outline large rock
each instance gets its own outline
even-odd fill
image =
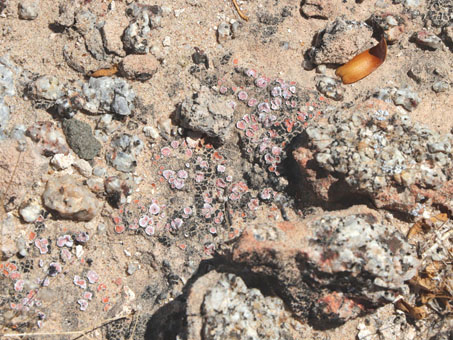
[[[274,297],[264,296],[257,288],[248,288],[241,278],[231,273],[220,273],[212,271],[197,280],[190,290],[187,302],[187,340],[195,340],[208,339],[212,340],[235,339],[266,340],[281,339],[294,339],[298,338],[294,327],[297,323],[286,310],[281,299]]]
[[[381,305],[392,302],[395,297],[402,292],[408,292],[408,287],[403,283],[415,275],[419,264],[415,251],[393,225],[389,225],[374,211],[362,205],[346,210],[315,215],[300,221],[278,223],[270,222],[264,218],[248,226],[233,249],[232,260],[243,272],[247,270],[261,278],[264,286],[267,281],[289,306],[295,315],[310,322],[314,327],[321,328],[334,327],[361,314],[368,312]]]
[[[217,138],[223,143],[231,131],[232,126],[234,110],[228,102],[227,100],[212,93],[210,91],[207,87],[203,87],[195,96],[188,98],[181,104],[180,111],[180,115],[181,125],[191,130],[201,132],[211,137]]]
[[[453,166],[451,162],[453,158],[453,136],[439,134],[411,121],[409,116],[397,114],[391,107],[380,101],[376,100],[360,109],[355,108],[353,113],[339,112],[330,116],[328,120],[321,121],[315,126],[308,127],[300,138],[301,142],[293,153],[301,172],[301,183],[304,188],[311,190],[323,204],[359,200],[363,202],[370,199],[375,206],[416,216],[421,213],[423,207],[430,204],[439,205],[453,212]],[[368,107],[375,107],[376,111],[370,111]]]
[[[100,205],[94,194],[89,189],[78,182],[72,177],[68,175],[50,179],[43,194],[43,200],[45,207],[53,211],[57,212],[60,217],[67,219],[72,219],[78,221],[88,221],[94,218],[98,213]]]

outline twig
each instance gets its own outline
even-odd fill
[[[5,337],[14,337],[35,336],[37,337],[42,336],[65,335],[77,335],[79,336],[73,339],[74,340],[75,340],[89,333],[114,321],[127,318],[130,316],[118,316],[113,318],[105,320],[100,324],[94,327],[90,327],[83,330],[73,331],[61,332],[57,332],[27,333],[12,333],[0,334],[0,336]]]
[[[239,6],[237,2],[237,0],[232,0],[233,4],[234,4],[235,8],[239,15],[243,20],[248,21],[249,19],[242,11]]]

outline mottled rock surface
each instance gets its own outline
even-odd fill
[[[402,235],[393,226],[388,224],[374,211],[360,205],[346,210],[312,216],[300,221],[277,223],[270,223],[263,220],[255,222],[248,227],[234,248],[232,258],[234,263],[272,283],[278,293],[298,317],[309,320],[315,327],[328,328],[336,326],[363,313],[371,312],[375,307],[391,302],[400,293],[408,289],[404,282],[415,275],[419,264],[415,252]]]
[[[301,144],[294,152],[294,157],[298,163],[305,182],[323,203],[351,200],[355,197],[367,197],[379,208],[399,211],[405,214],[412,213],[415,217],[427,206],[431,204],[440,205],[452,212],[452,191],[453,184],[452,149],[453,137],[449,135],[442,135],[411,121],[409,116],[382,109],[377,109],[370,111],[356,111],[350,115],[345,112],[338,112],[316,126],[307,128],[303,135]],[[382,102],[381,107],[386,107]]]
[[[97,156],[101,148],[100,142],[93,136],[92,131],[90,125],[84,122],[78,120],[74,119],[65,120],[63,123],[63,127],[67,142],[73,151],[81,158],[86,160],[90,160]]]
[[[49,180],[43,195],[43,202],[46,208],[56,212],[61,218],[70,219],[78,221],[88,221],[92,219],[97,215],[100,205],[94,194],[87,188],[70,176],[68,175],[59,177],[55,177]]]

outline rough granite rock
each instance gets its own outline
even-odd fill
[[[213,271],[197,280],[190,290],[187,305],[187,314],[188,331],[187,340],[201,340],[246,339],[250,340],[297,339],[297,334],[294,329],[296,322],[285,309],[282,300],[276,297],[266,297],[256,288],[248,288],[240,277],[230,273],[220,273]]]
[[[370,199],[377,208],[393,210],[417,216],[422,212],[425,206],[432,204],[442,206],[449,211],[453,211],[453,166],[452,135],[441,135],[410,120],[409,116],[398,114],[383,102],[375,100],[372,107],[383,109],[355,109],[353,113],[338,112],[330,116],[328,121],[322,121],[316,126],[308,127],[301,136],[300,144],[293,153],[304,179],[303,186],[309,187],[322,203],[349,201],[362,197]]]
[[[208,88],[203,86],[199,92],[191,98],[187,98],[180,106],[180,118],[182,126],[191,130],[200,132],[212,137],[218,138],[223,143],[229,134],[232,127],[233,116],[234,110],[226,99],[213,95]]]
[[[338,18],[333,22],[329,23],[323,30],[317,33],[314,46],[309,52],[312,62],[317,65],[322,64],[342,64],[347,62],[353,57],[367,48],[371,47],[372,37],[373,32],[370,26],[363,22],[349,21],[342,18]]]
[[[100,142],[93,136],[91,128],[87,123],[72,118],[63,121],[63,129],[66,136],[66,140],[73,151],[81,158],[86,160],[90,160],[97,156],[101,148]]]
[[[96,197],[88,188],[84,186],[69,175],[50,179],[43,194],[43,202],[45,207],[58,213],[61,218],[70,219],[78,221],[88,221],[92,219],[97,215],[100,205]]]
[[[415,251],[393,225],[388,224],[374,211],[362,206],[358,206],[345,210],[315,215],[299,221],[276,223],[271,223],[263,218],[249,225],[233,249],[232,261],[240,267],[242,271],[247,270],[271,283],[277,294],[281,296],[296,316],[309,321],[315,328],[328,328],[337,326],[361,314],[371,312],[374,308],[390,302],[401,292],[407,291],[408,287],[403,283],[415,275],[419,264]]]

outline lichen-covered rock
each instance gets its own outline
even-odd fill
[[[352,200],[361,197],[369,198],[378,208],[394,210],[407,214],[417,215],[426,204],[439,204],[452,211],[452,197],[450,192],[453,181],[452,151],[453,137],[449,135],[441,135],[411,121],[408,116],[396,114],[383,103],[376,100],[373,105],[375,108],[382,107],[373,111],[355,109],[352,115],[345,112],[338,112],[316,126],[308,127],[304,133],[301,144],[293,153],[304,177],[304,182],[316,195],[324,203]]]
[[[63,129],[68,143],[72,150],[81,158],[86,160],[90,160],[97,156],[101,148],[100,142],[93,136],[91,128],[87,123],[72,118],[63,121]]]
[[[97,215],[100,205],[94,194],[89,189],[78,182],[72,177],[68,175],[50,179],[43,194],[43,202],[46,208],[56,212],[61,217],[67,219],[72,219],[78,221],[88,221],[92,219]]]
[[[131,114],[134,108],[133,101],[135,98],[135,92],[124,79],[108,77],[102,77],[100,78],[90,78],[89,82],[84,84],[83,87],[82,92],[86,99],[86,101],[83,105],[83,109],[93,114],[96,114],[109,112],[118,114],[122,116],[126,116]]]
[[[300,221],[277,223],[271,223],[263,218],[249,225],[234,248],[232,258],[234,263],[273,284],[279,294],[297,316],[308,320],[314,327],[325,328],[333,327],[383,304],[391,302],[400,293],[409,289],[404,283],[415,275],[419,264],[415,252],[393,225],[387,225],[377,213],[363,206],[358,206],[346,210],[314,215]]]
[[[123,42],[126,50],[131,53],[145,54],[149,52],[150,36],[151,29],[155,28],[160,25],[161,16],[161,11],[160,7],[134,3],[128,8],[127,12],[131,15],[132,19],[129,25],[125,30],[123,36]]]
[[[226,99],[213,95],[207,87],[202,87],[200,91],[194,96],[183,101],[180,108],[180,120],[182,126],[191,130],[201,132],[211,137],[217,138],[221,141],[224,142],[230,132],[232,125],[234,110]]]
[[[187,306],[188,335],[187,340],[195,340],[208,339],[212,340],[229,339],[247,339],[251,340],[272,339],[297,339],[297,334],[294,329],[296,322],[285,309],[282,300],[276,297],[266,297],[256,288],[249,289],[241,278],[231,273],[220,273],[212,271],[196,281],[190,291]]]
[[[335,21],[329,24],[321,31],[317,33],[316,39],[313,48],[309,52],[312,62],[317,65],[322,64],[342,64],[347,62],[357,54],[370,47],[371,39],[373,32],[370,26],[363,22],[351,21],[345,20],[338,17]]]

